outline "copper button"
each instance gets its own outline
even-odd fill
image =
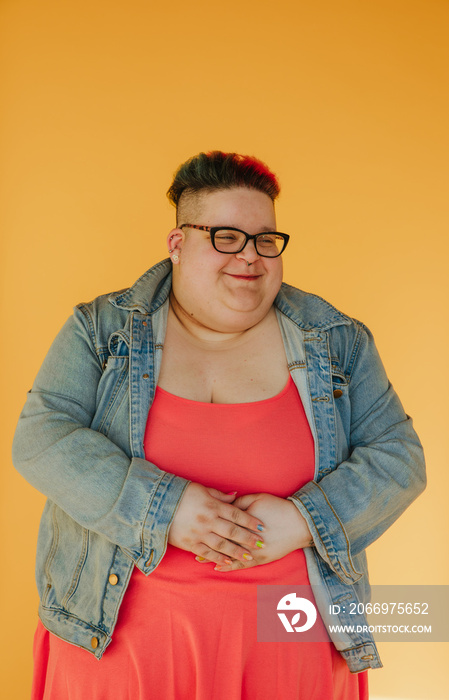
[[[91,640],[91,645],[93,649],[96,649],[98,646],[99,642],[98,638],[94,637],[92,637]]]
[[[333,391],[333,395],[335,399],[339,398],[343,395],[343,391],[340,389],[336,389]]]
[[[145,373],[141,376],[146,379],[149,378],[149,374]]]
[[[147,322],[145,321],[143,321],[142,325],[145,326],[147,326]]]
[[[111,574],[108,579],[110,584],[114,586],[118,583],[118,576],[115,574]]]

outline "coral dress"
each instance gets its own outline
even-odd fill
[[[35,638],[35,669],[33,700],[199,700],[364,700],[368,697],[366,673],[351,675],[343,659],[330,642],[257,642],[256,617],[257,585],[309,585],[304,553],[298,549],[276,562],[232,572],[216,572],[212,564],[198,563],[193,554],[169,545],[161,563],[148,578],[135,568],[119,614],[111,644],[100,661],[81,649],[65,642],[46,631],[40,623]],[[214,404],[190,401],[170,394],[158,387],[148,419],[145,436],[145,456],[162,469],[225,492],[236,491],[240,495],[261,491],[285,498],[314,477],[314,445],[302,404],[292,378],[276,397],[245,404]]]

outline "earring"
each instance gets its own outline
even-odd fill
[[[179,258],[179,256],[177,255],[173,255],[172,257],[172,261],[174,262],[178,262]]]
[[[174,249],[171,249],[167,251],[170,253],[171,254],[172,253]]]

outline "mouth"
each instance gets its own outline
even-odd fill
[[[246,280],[249,281],[253,281],[260,278],[262,276],[260,275],[243,275],[226,273],[227,275],[236,279]]]

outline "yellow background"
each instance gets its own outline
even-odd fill
[[[3,450],[1,524],[2,685],[7,699],[29,698],[32,635],[36,622],[37,597],[33,580],[37,528],[44,501],[11,467],[10,442],[17,417],[49,344],[76,303],[128,285],[166,253],[165,236],[174,223],[174,213],[164,196],[177,164],[203,149],[233,150],[261,157],[279,175],[283,189],[277,208],[279,229],[293,235],[285,260],[285,280],[325,297],[344,311],[364,321],[372,329],[389,374],[424,443],[429,468],[429,489],[369,551],[373,583],[448,584],[448,385],[448,145],[449,3],[442,0],[315,0],[255,0],[146,2],[142,0],[0,0],[1,104],[0,119],[3,318],[2,327]],[[383,670],[370,672],[371,695],[430,700],[444,698],[447,686],[448,644],[382,643]]]

